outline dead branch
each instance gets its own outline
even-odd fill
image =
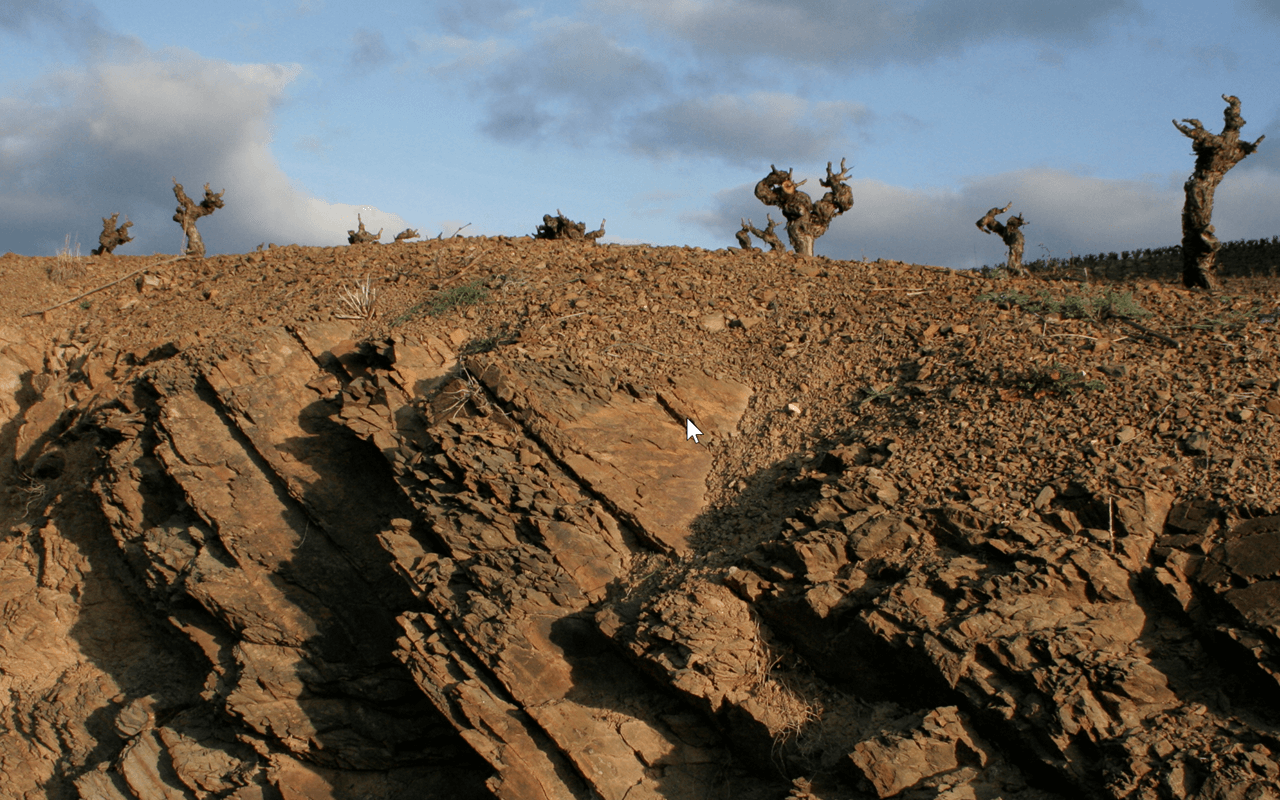
[[[1101,338],[1080,334],[1074,334],[1062,333],[1060,334],[1049,334],[1049,338],[1057,337],[1076,338],[1080,338],[1097,341]],[[1128,340],[1128,336],[1122,336],[1118,338],[1108,340],[1112,343],[1115,343]]]
[[[358,230],[348,230],[348,240],[350,245],[365,243],[369,243],[380,244],[379,240],[384,229],[380,229],[376,235],[368,232],[358,213]]]
[[[1182,349],[1182,344],[1178,341],[1172,338],[1154,331],[1136,322],[1130,317],[1112,314],[1110,317],[1116,319],[1148,336],[1152,337],[1178,349]]]
[[[781,251],[785,252],[785,246],[775,232],[774,233],[777,222],[772,219],[771,215],[767,214],[767,220],[768,224],[765,230],[762,231],[754,226],[748,219],[744,221],[745,229],[766,243],[770,245],[771,251]]]
[[[126,275],[44,309],[25,313],[23,317],[33,316],[43,314],[101,291],[131,278],[154,267],[161,266],[188,258],[187,254],[176,257],[140,268]]]
[[[976,224],[980,231],[989,232],[992,225],[996,223],[996,216],[1004,213],[1013,205],[1011,200],[1005,207],[1001,208],[998,207],[990,209]]]

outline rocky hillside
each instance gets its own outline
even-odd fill
[[[939,267],[696,249],[458,238],[410,244],[278,249],[205,259],[0,257],[0,764],[4,797],[105,800],[501,798],[505,800],[981,798],[1280,798],[1280,285],[1231,277],[1218,297],[1150,281],[1093,285],[988,279]]]

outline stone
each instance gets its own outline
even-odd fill
[[[855,746],[849,758],[859,774],[869,782],[878,797],[884,798],[897,796],[921,783],[924,779],[954,772],[964,764],[986,766],[991,757],[983,746],[977,744],[965,721],[955,706],[933,709],[918,720],[918,727],[909,727],[901,733],[862,742]]]
[[[716,333],[725,329],[726,323],[724,315],[719,313],[713,313],[702,317],[699,322],[700,327],[705,331],[709,333]]]

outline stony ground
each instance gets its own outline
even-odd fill
[[[548,242],[502,237],[332,248],[283,247],[194,261],[166,256],[69,259],[0,256],[0,422],[5,626],[0,632],[0,681],[10,696],[0,762],[25,780],[23,797],[211,797],[388,796],[430,785],[477,796],[649,796],[871,797],[1277,797],[1277,579],[1280,571],[1280,375],[1280,284],[1231,278],[1218,296],[1183,291],[1173,280],[1101,284],[992,277],[903,262],[845,262],[772,253]],[[278,550],[304,543],[309,531],[354,571],[286,577],[320,599],[330,585],[369,595],[387,629],[349,646],[369,659],[279,655],[315,646],[308,603],[280,588]],[[434,706],[432,727],[387,723],[401,738],[373,746],[360,689],[333,687],[363,670],[398,688],[378,701]],[[387,459],[345,504],[319,500],[313,487],[345,479],[337,461],[366,459],[334,432],[331,448],[290,449],[333,424],[372,443]],[[586,657],[555,637],[581,624],[613,647]],[[369,526],[381,557],[342,539],[341,526]],[[515,589],[522,575],[546,576],[550,606]],[[250,509],[286,496],[279,535]],[[363,495],[399,509],[372,520],[351,513]],[[498,707],[530,716],[519,734],[498,730]],[[558,566],[535,568],[508,553],[532,547]],[[250,578],[235,592],[220,571],[233,562]],[[707,432],[696,445],[683,439],[685,416]],[[1215,771],[1252,794],[1220,794]],[[298,616],[256,634],[257,617]],[[326,693],[340,706],[318,711],[305,698]],[[567,688],[544,697],[529,687],[540,680]],[[265,476],[248,489],[240,458]],[[236,605],[281,591],[257,612]],[[326,741],[320,721],[353,733]],[[274,697],[247,696],[253,675]],[[507,532],[481,548],[479,529]],[[612,686],[582,664],[619,676]],[[229,501],[208,493],[225,478]],[[497,634],[475,615],[518,632]],[[593,742],[605,756],[574,754]]]
[[[57,284],[49,280],[56,258],[4,258],[0,315],[25,337],[57,342],[67,356],[96,347],[144,352],[172,341],[181,350],[251,334],[257,328],[350,316],[342,295],[369,278],[377,316],[356,326],[360,337],[444,335],[465,353],[515,343],[533,353],[552,351],[601,360],[620,381],[656,383],[694,363],[754,387],[752,412],[733,449],[718,453],[713,492],[718,501],[739,491],[735,481],[789,456],[852,436],[902,447],[896,460],[919,508],[969,491],[988,496],[992,507],[1013,515],[1068,469],[1099,488],[1139,484],[1193,488],[1256,514],[1276,513],[1279,494],[1271,459],[1277,396],[1274,339],[1280,308],[1280,286],[1266,279],[1232,279],[1219,297],[1188,293],[1171,281],[1093,285],[995,280],[941,268],[889,262],[860,263],[728,250],[607,245],[587,248],[517,238],[462,238],[378,247],[289,248],[146,267],[166,257],[84,258],[82,274]],[[142,269],[112,288],[39,316],[16,318]],[[1139,328],[1106,315],[1108,294],[1131,300]],[[1186,440],[1197,432],[1200,448],[1186,449]],[[1054,312],[1040,295],[1066,306]]]

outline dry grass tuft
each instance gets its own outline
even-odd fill
[[[348,313],[342,313],[335,315],[338,319],[371,320],[375,315],[375,306],[378,293],[373,287],[370,276],[366,276],[363,282],[357,281],[354,290],[343,287],[341,291],[340,298]]]
[[[26,498],[24,506],[24,518],[30,518],[33,506],[40,509],[46,500],[48,487],[19,469],[18,476],[21,482],[17,489]]]
[[[78,240],[75,245],[74,255],[71,246],[71,235],[67,234],[63,248],[58,251],[55,263],[48,268],[47,273],[49,278],[52,282],[60,284],[86,277],[87,271],[83,263]]]
[[[822,705],[806,698],[785,679],[771,674],[783,658],[772,653],[757,622],[757,633],[753,646],[753,658],[756,668],[749,678],[752,685],[751,693],[760,704],[771,712],[771,718],[768,723],[773,740],[773,757],[777,762],[782,748],[798,739],[807,726],[821,719],[824,712]]]

